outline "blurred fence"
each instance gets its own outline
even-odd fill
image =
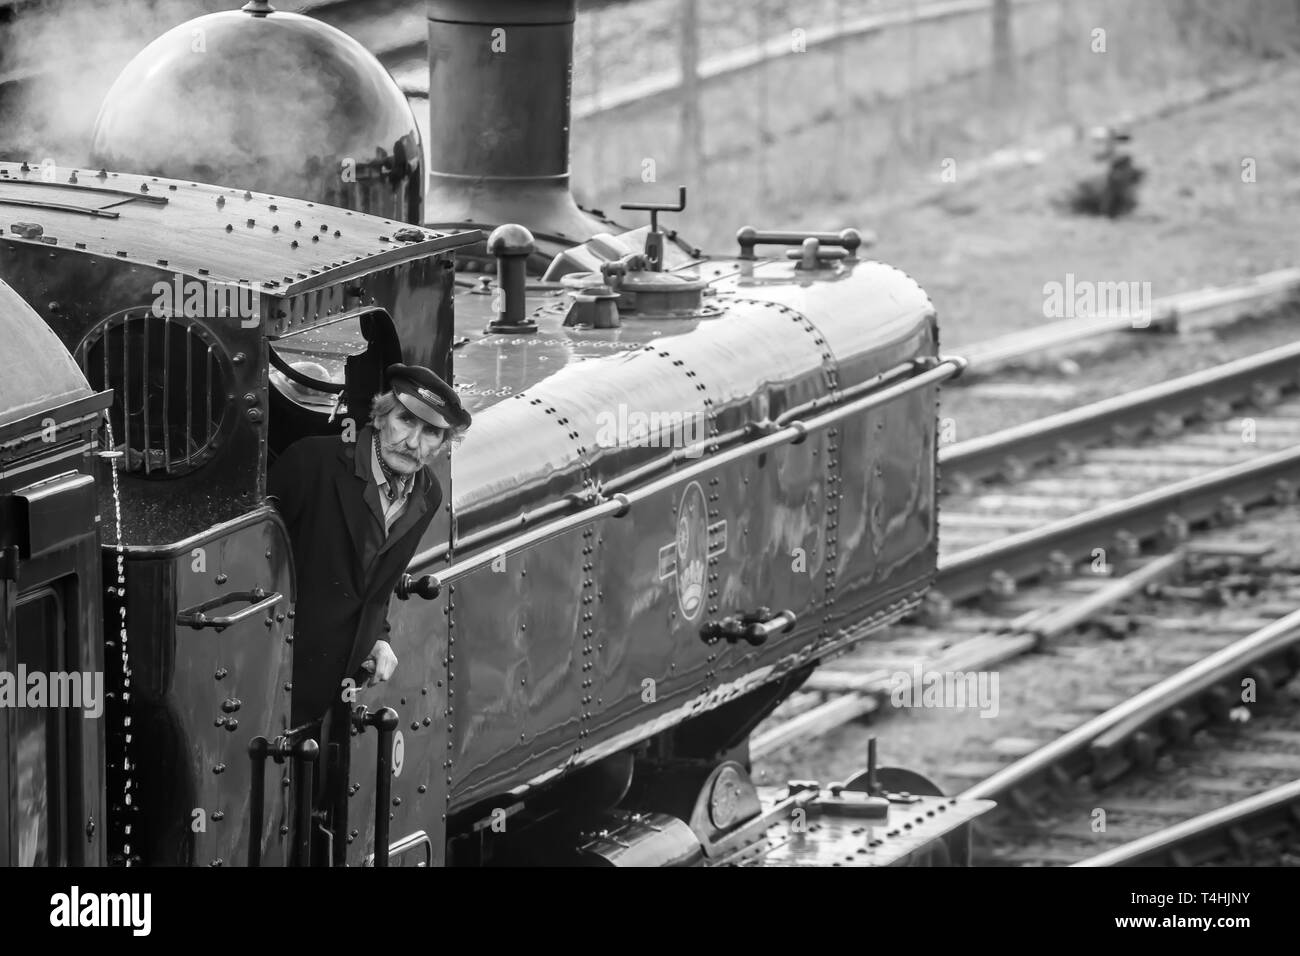
[[[678,182],[690,185],[690,208],[675,222],[689,239],[712,251],[727,248],[740,224],[836,228],[853,222],[805,222],[800,215],[810,199],[843,203],[858,218],[903,193],[939,184],[946,168],[959,170],[1006,145],[1137,116],[1300,48],[1299,0],[1020,0],[644,0],[579,17],[575,55],[572,182],[580,199],[613,214],[620,201],[657,195],[670,198]]]
[[[669,222],[705,249],[728,250],[738,225],[809,227],[869,226],[872,209],[939,183],[946,168],[962,173],[1006,144],[1056,142],[1084,127],[1150,112],[1228,77],[1251,72],[1266,58],[1292,55],[1300,44],[1300,0],[625,0],[579,0],[573,81],[572,180],[580,200],[635,224],[639,216],[615,213],[620,201],[673,196],[678,182],[690,186],[689,210]],[[238,5],[241,0],[0,0],[0,157],[88,163],[89,136],[101,98],[123,65],[153,36],[193,15]],[[281,7],[308,7],[356,32],[391,67],[409,51],[423,43],[423,0],[289,0]],[[837,221],[806,221],[810,205],[844,211]],[[427,116],[427,99],[412,101]]]

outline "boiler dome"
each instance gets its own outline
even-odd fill
[[[281,196],[301,198],[414,223],[421,221],[423,192],[423,150],[415,118],[404,95],[380,62],[352,37],[320,21],[294,13],[273,12],[266,3],[250,2],[242,10],[214,13],[183,23],[154,40],[128,64],[107,93],[96,122],[92,149],[95,163],[110,169],[227,185]]]

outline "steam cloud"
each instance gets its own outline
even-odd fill
[[[155,37],[170,27],[202,14],[239,6],[226,0],[18,0],[7,22],[0,20],[0,159],[36,161],[51,158],[60,166],[89,166],[91,133],[102,99],[122,68]]]

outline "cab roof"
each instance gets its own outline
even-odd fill
[[[7,240],[54,245],[227,282],[247,283],[273,294],[293,294],[314,277],[357,262],[392,265],[477,241],[479,232],[439,232],[388,219],[311,202],[219,186],[124,173],[0,162],[0,230]]]

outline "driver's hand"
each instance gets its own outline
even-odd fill
[[[373,686],[377,683],[389,680],[397,666],[398,660],[389,643],[383,640],[379,640],[375,644],[366,660],[360,666],[372,675],[365,686]]]

